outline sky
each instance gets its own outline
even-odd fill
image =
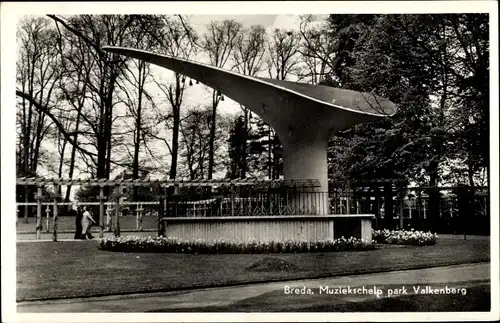
[[[276,21],[282,20],[279,15],[189,15],[190,22],[193,27],[199,34],[203,34],[206,30],[205,26],[211,22],[209,21],[218,21],[228,19],[233,19],[241,23],[246,27],[253,25],[259,24],[265,27],[270,27],[274,25]]]
[[[298,29],[300,19],[298,14],[275,14],[253,15],[191,15],[190,22],[199,34],[203,34],[206,30],[205,26],[212,20],[216,20],[233,19],[241,23],[245,27],[258,24],[264,26],[267,30],[272,30],[276,28],[291,29]],[[324,19],[329,15],[314,15],[315,20],[322,20]]]

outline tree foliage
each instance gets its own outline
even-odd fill
[[[356,90],[373,92],[386,97],[398,104],[398,113],[393,118],[355,127],[333,138],[330,157],[331,173],[346,174],[350,177],[398,178],[403,177],[434,186],[441,181],[446,170],[453,169],[452,160],[458,156],[467,156],[466,160],[476,161],[474,173],[488,164],[478,162],[489,160],[486,144],[488,100],[486,95],[488,87],[488,63],[487,46],[488,32],[486,15],[382,15],[369,20],[372,26],[356,37],[357,41],[351,48],[350,61],[344,68],[343,86]],[[356,16],[345,20],[357,26],[366,24],[364,15],[359,22]],[[469,122],[475,125],[476,134],[471,132]],[[476,142],[474,151],[465,143]],[[464,87],[465,80],[469,80],[468,86]]]

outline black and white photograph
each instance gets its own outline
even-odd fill
[[[498,108],[498,3],[493,1],[295,2],[102,2],[1,3],[2,241],[2,314],[4,322],[162,322],[350,321],[495,320],[499,317]]]

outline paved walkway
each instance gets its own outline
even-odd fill
[[[370,289],[376,291],[381,290],[380,297],[388,297],[388,293],[404,285],[409,295],[414,293],[413,286],[423,289],[428,285],[434,288],[465,288],[480,284],[488,284],[490,279],[490,263],[480,263],[454,266],[439,267],[417,270],[398,271],[382,273],[296,281],[288,281],[232,287],[203,289],[190,291],[147,294],[138,294],[122,296],[111,296],[69,300],[26,302],[18,304],[18,312],[23,313],[48,312],[115,312],[186,311],[190,308],[197,308],[209,306],[225,306],[237,303],[239,304],[256,302],[273,306],[269,311],[293,311],[299,306],[308,306],[320,302],[327,302],[339,303],[376,298],[368,293]],[[365,287],[367,295],[344,295],[328,294],[326,290],[334,292],[336,287],[350,288],[359,287]],[[294,288],[306,291],[310,289],[314,294],[305,295],[285,292]],[[325,292],[319,293],[320,286]]]

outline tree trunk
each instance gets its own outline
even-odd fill
[[[248,126],[249,120],[248,116],[249,112],[247,108],[244,107],[244,123],[245,131],[243,143],[242,156],[242,161],[241,174],[241,179],[245,179],[246,178],[247,168],[247,143],[249,135],[249,130]]]
[[[67,140],[65,140],[64,139],[63,144],[61,151],[61,157],[59,162],[58,173],[58,178],[62,178],[63,177],[62,173],[63,167],[64,158],[65,150],[67,144]],[[60,195],[61,195],[62,191],[61,193],[62,186],[60,185],[56,185],[57,191],[56,193]]]
[[[175,94],[170,86],[168,93],[168,98],[171,104],[173,111],[173,119],[171,159],[171,166],[169,174],[169,179],[175,179],[177,174],[178,153],[179,147],[180,116],[180,109],[182,101],[183,92],[183,88],[184,84],[181,84],[181,75],[177,73],[175,75],[176,84],[175,85]]]
[[[429,187],[430,185],[429,196],[429,203],[428,214],[429,216],[427,220],[428,224],[428,230],[436,231],[436,224],[439,218],[440,208],[440,204],[439,191],[437,187],[438,175],[438,165],[439,164],[435,163],[431,165],[430,178]]]
[[[69,179],[72,179],[74,171],[75,165],[76,150],[76,146],[73,146],[72,148],[70,160],[69,171],[68,175]],[[83,107],[83,104],[80,104],[76,121],[74,138],[73,139],[74,142],[77,143],[78,131],[79,131],[80,117],[81,108]],[[68,184],[65,197],[65,202],[69,202],[71,193],[71,190],[72,186]]]
[[[212,114],[212,120],[210,129],[209,148],[209,154],[208,175],[208,179],[212,179],[214,166],[214,145],[215,141],[216,125],[216,115],[218,102],[218,98],[217,96],[218,94],[216,90],[213,91]]]
[[[112,137],[112,117],[111,102],[108,102],[109,106],[106,109],[106,128],[103,143],[104,148],[102,152],[104,161],[102,177],[108,179],[110,175],[111,171],[111,159]]]
[[[29,161],[30,146],[31,124],[32,112],[33,106],[30,101],[28,111],[28,120],[26,123],[26,132],[24,135],[24,157],[23,164],[24,176],[30,176]],[[24,212],[24,223],[28,223],[29,207],[25,205]],[[29,202],[29,187],[25,185],[25,203]]]
[[[473,166],[472,162],[469,162],[468,165],[468,174],[469,186],[472,188],[474,188],[474,173]]]
[[[174,180],[176,177],[177,170],[178,154],[179,144],[178,139],[179,139],[180,117],[180,107],[178,106],[174,108],[173,117],[174,125],[173,123],[172,145],[171,167],[170,170],[170,179]]]
[[[108,118],[104,104],[103,99],[101,99],[101,105],[99,108],[99,126],[98,133],[96,133],[97,147],[97,163],[96,176],[98,179],[105,178],[106,158],[106,148],[107,136],[106,138],[108,122],[107,118]],[[101,98],[103,98],[103,86],[101,86]]]
[[[105,150],[103,151],[105,164],[104,173],[102,174],[103,178],[108,179],[110,175],[111,171],[111,154],[112,140],[113,106],[113,93],[117,76],[113,66],[110,66],[110,78],[107,90],[103,99],[104,108],[106,119],[106,126],[105,130],[104,143]]]
[[[384,186],[384,200],[385,204],[384,215],[384,226],[386,229],[388,225],[392,230],[396,226],[394,225],[393,212],[393,199],[392,184],[390,183],[385,183]]]
[[[138,101],[136,117],[136,126],[135,124],[136,132],[134,140],[134,154],[132,172],[132,177],[134,180],[139,178],[139,155],[141,138],[142,116],[142,103],[143,89],[143,85],[141,81],[144,77],[145,70],[143,71],[146,65],[142,64],[143,65],[139,65],[139,76]],[[133,186],[133,201],[137,201],[138,194],[137,190],[137,186]]]
[[[103,175],[103,178],[109,179],[110,178],[111,170],[111,151],[112,145],[111,140],[112,138],[111,133],[109,133],[106,148],[107,148],[105,160],[105,171]]]
[[[24,208],[24,223],[28,223],[29,206],[25,205]],[[29,191],[28,186],[24,186],[24,193],[25,195],[24,202],[27,203],[29,202]]]

